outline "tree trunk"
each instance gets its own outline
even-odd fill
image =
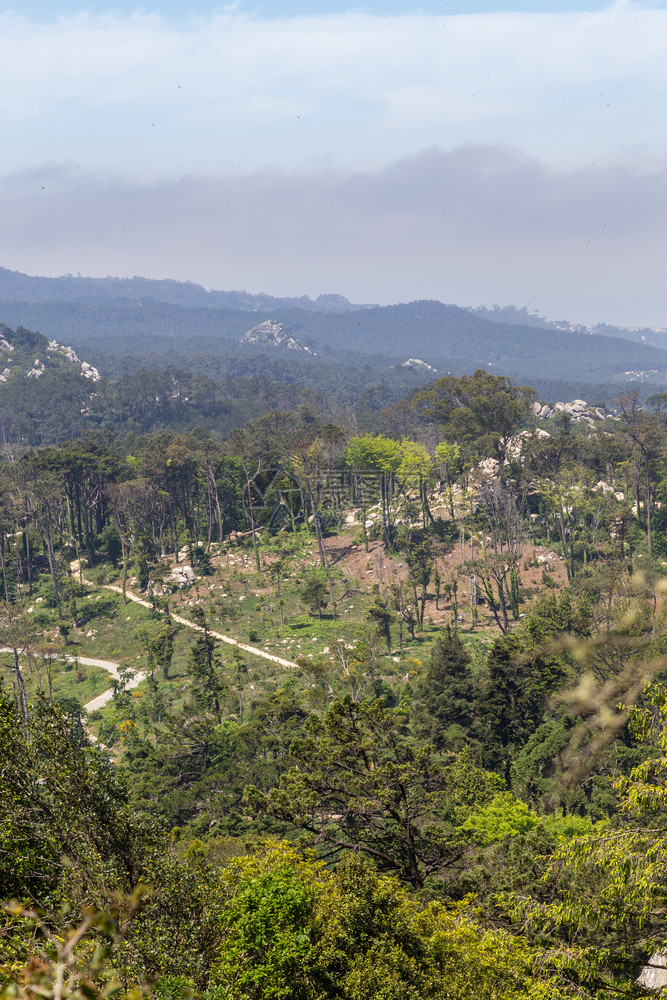
[[[0,564],[2,569],[5,600],[8,605],[9,603],[9,599],[7,579],[5,553],[5,538],[4,533],[0,533]]]
[[[19,661],[19,653],[17,648],[13,646],[12,650],[14,665],[18,705],[25,722],[27,732],[28,730],[29,719],[27,697],[24,680],[20,670]]]
[[[307,488],[312,512],[315,531],[321,563],[326,572],[330,597],[335,618],[337,617],[336,604],[334,597],[333,587],[329,565],[324,544],[317,510],[314,497],[309,479],[306,477]],[[321,608],[320,610],[320,619],[321,617]]]
[[[254,550],[257,572],[261,572],[261,567],[256,532],[254,516],[254,511],[252,499],[251,482],[245,462],[243,460],[243,467],[246,478],[246,482],[248,495],[249,511]],[[257,472],[259,474],[259,465]]]
[[[652,542],[651,519],[651,499],[650,476],[650,469],[648,459],[646,460],[646,490],[645,505],[646,517],[648,554],[652,557]]]

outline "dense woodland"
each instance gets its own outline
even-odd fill
[[[534,377],[592,384],[623,382],[628,370],[647,372],[647,381],[664,384],[667,361],[665,348],[605,334],[591,335],[565,329],[544,329],[515,322],[496,322],[459,307],[429,301],[370,308],[343,313],[320,312],[286,305],[255,311],[178,306],[160,301],[85,303],[71,302],[38,304],[5,302],[0,299],[6,323],[35,329],[75,346],[77,352],[111,374],[118,372],[119,356],[132,355],[134,367],[151,366],[150,356],[178,354],[201,366],[198,356],[244,357],[250,353],[238,347],[244,333],[262,320],[271,319],[284,323],[294,335],[316,353],[305,370],[315,373],[322,367],[335,371],[342,355],[350,369],[367,364],[397,364],[415,355],[445,373],[469,371],[479,365],[521,380]]]
[[[534,390],[479,369],[474,375],[440,377],[396,400],[367,405],[368,422],[304,394],[274,398],[275,386],[253,375],[256,404],[231,428],[207,379],[183,373],[127,376],[104,401],[111,411],[124,391],[132,426],[89,428],[62,443],[35,448],[8,434],[0,475],[1,662],[0,769],[1,996],[8,998],[133,996],[225,998],[449,998],[593,998],[650,995],[644,969],[667,950],[665,802],[667,679],[664,567],[667,561],[667,423],[659,395],[643,405],[637,391],[618,397],[613,411],[588,422],[537,419]],[[149,429],[154,404],[177,408],[197,391],[211,408],[209,426]],[[112,683],[94,659],[119,661],[110,699],[100,708],[83,708]],[[161,379],[180,379],[178,393],[165,392]]]
[[[544,400],[584,399],[609,405],[632,382],[647,396],[664,390],[667,380],[667,337],[663,330],[630,330],[601,325],[591,329],[565,320],[549,321],[521,306],[468,309],[431,300],[385,306],[353,304],[337,295],[280,299],[240,292],[207,291],[197,284],[132,278],[34,277],[0,268],[0,314],[9,327],[41,332],[46,339],[73,346],[82,360],[96,366],[104,377],[94,394],[84,392],[80,381],[63,371],[27,393],[16,383],[4,397],[0,444],[39,446],[61,442],[96,427],[117,431],[188,430],[198,424],[224,436],[258,412],[251,409],[257,399],[262,412],[292,408],[308,401],[335,422],[359,431],[388,431],[376,421],[379,411],[409,395],[428,378],[469,373],[478,367],[511,376],[517,384],[530,384]],[[248,330],[265,320],[282,323],[310,353],[272,349],[240,342]],[[150,378],[157,382],[155,393],[136,407],[137,383]],[[405,367],[409,358],[421,359],[430,369]]]

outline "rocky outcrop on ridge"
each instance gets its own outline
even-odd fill
[[[417,358],[410,358],[402,363],[401,367],[407,367],[417,371],[424,372],[428,371],[435,372],[438,370],[421,359]]]
[[[81,361],[72,348],[61,344],[54,340],[50,341],[43,335],[20,327],[14,330],[0,323],[0,383],[5,383],[16,378],[38,379],[45,375],[65,369],[76,369],[81,376],[93,382],[99,381],[101,376],[98,370],[89,363]]]
[[[314,354],[310,349],[295,337],[284,324],[271,320],[266,320],[255,326],[244,334],[241,340],[241,344],[250,344],[280,348]]]
[[[93,366],[86,362],[81,362],[77,355],[71,347],[60,344],[54,340],[49,342],[47,351],[59,354],[63,356],[73,363],[80,365],[82,376],[94,382],[99,381],[101,376],[98,370]]]
[[[566,414],[572,421],[586,423],[591,426],[598,420],[606,419],[608,415],[601,408],[591,406],[584,400],[576,399],[569,403],[558,402],[552,406],[548,404],[543,404],[536,402],[532,404],[532,411],[537,418],[543,420],[553,419],[561,413]]]

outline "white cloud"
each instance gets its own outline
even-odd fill
[[[146,174],[176,174],[184,169],[229,168],[239,159],[243,165],[299,165],[308,156],[332,155],[340,164],[377,164],[432,142],[448,145],[464,141],[509,141],[564,161],[592,151],[612,152],[643,140],[660,149],[667,49],[667,11],[616,3],[602,12],[550,14],[501,13],[434,17],[430,15],[387,17],[362,13],[263,20],[229,11],[175,25],[156,14],[112,15],[81,14],[46,25],[8,14],[0,15],[0,62],[4,68],[0,98],[0,121],[5,131],[5,161],[28,167],[48,140],[50,155],[98,166],[108,163]]]
[[[393,301],[424,297],[461,303],[526,302],[542,289],[536,308],[578,320],[667,325],[667,298],[662,276],[667,226],[667,152],[664,129],[667,10],[617,2],[601,12],[382,17],[365,13],[261,20],[230,10],[175,25],[156,14],[76,15],[46,25],[0,14],[0,121],[4,178],[0,178],[0,263],[33,273],[143,274],[195,280],[216,287],[284,294],[340,292],[360,301]]]
[[[10,268],[35,273],[135,274],[193,280],[211,287],[288,295],[339,292],[354,300],[389,302],[431,297],[459,304],[525,303],[537,296],[533,306],[548,315],[588,322],[604,321],[636,325],[667,326],[667,292],[663,279],[667,225],[667,159],[641,171],[629,166],[557,171],[507,148],[466,146],[445,153],[434,148],[376,171],[292,173],[266,169],[247,176],[192,177],[149,184],[131,184],[67,168],[46,168],[0,180],[0,263]]]

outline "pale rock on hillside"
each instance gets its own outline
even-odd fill
[[[265,320],[245,333],[241,340],[241,344],[250,344],[280,348],[314,354],[309,348],[296,338],[292,334],[284,324],[271,320]]]
[[[87,362],[82,362],[71,347],[59,344],[56,340],[50,341],[42,334],[19,327],[15,331],[0,322],[0,383],[6,383],[18,378],[39,379],[43,376],[66,369],[77,371],[83,377],[93,382],[99,381],[101,376],[98,370]]]

